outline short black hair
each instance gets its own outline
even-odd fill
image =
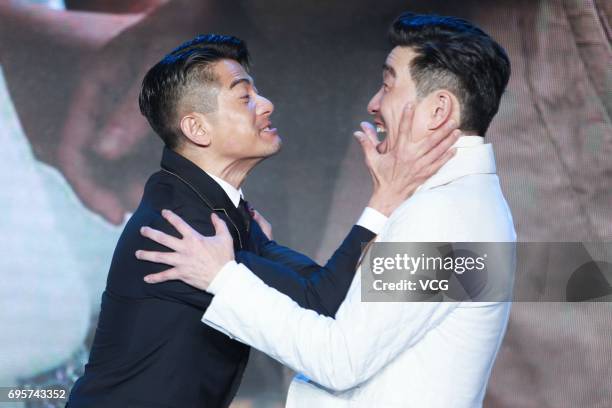
[[[222,59],[228,59],[235,60],[248,70],[250,61],[248,50],[244,41],[232,36],[213,34],[206,34],[197,36],[181,45],[168,54],[148,71],[143,80],[139,97],[139,105],[141,113],[145,116],[153,129],[162,139],[167,147],[174,149],[181,143],[182,134],[180,127],[179,107],[188,104],[187,108],[206,113],[215,110],[217,106],[218,81],[212,70],[212,65]]]
[[[416,54],[411,63],[410,72],[417,89],[418,97],[424,97],[437,89],[446,89],[452,92],[459,100],[461,107],[461,118],[460,129],[467,131],[474,131],[483,137],[498,110],[501,97],[508,83],[510,75],[510,61],[504,49],[485,32],[468,21],[459,18],[433,15],[420,15],[407,12],[400,15],[393,23],[389,32],[389,39],[392,46],[401,46],[410,47]]]

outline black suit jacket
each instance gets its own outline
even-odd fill
[[[179,281],[170,281],[158,284],[147,284],[142,280],[145,275],[165,270],[169,266],[136,260],[134,253],[138,249],[165,251],[169,250],[142,236],[138,230],[143,226],[150,226],[178,237],[177,231],[160,215],[161,209],[171,209],[203,235],[214,235],[210,217],[213,211],[225,221],[233,237],[237,262],[243,263],[269,285],[286,294],[302,306],[333,317],[351,285],[362,244],[372,239],[375,234],[356,225],[325,266],[320,266],[307,257],[270,241],[252,219],[248,226],[221,187],[195,164],[171,150],[165,148],[160,170],[148,179],[141,203],[127,224],[116,247],[102,300],[98,325],[89,360],[84,374],[73,387],[67,406],[71,408],[160,407],[224,407],[229,405],[237,390],[248,359],[249,347],[232,339],[202,323],[201,318],[213,296]]]

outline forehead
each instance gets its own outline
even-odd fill
[[[223,59],[215,63],[213,70],[217,77],[220,83],[224,88],[229,87],[233,83],[238,80],[245,79],[252,84],[252,79],[241,64],[234,60],[227,59]]]
[[[385,63],[386,71],[393,71],[388,73],[394,74],[398,76],[409,75],[410,74],[409,70],[410,64],[412,60],[417,54],[411,49],[413,48],[396,46],[391,51],[387,56]]]

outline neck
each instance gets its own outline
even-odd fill
[[[240,189],[247,176],[254,167],[262,159],[231,159],[219,157],[210,152],[209,154],[202,154],[191,149],[177,149],[177,152],[191,161],[204,171],[222,179],[230,184],[236,189]]]

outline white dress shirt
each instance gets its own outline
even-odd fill
[[[334,319],[301,308],[288,297],[269,287],[242,265],[234,264],[225,266],[233,272],[223,275],[223,285],[217,286],[213,300],[202,319],[204,323],[260,350],[300,373],[292,382],[287,401],[289,407],[481,407],[491,368],[506,327],[510,304],[506,302],[473,303],[453,302],[370,303],[361,301],[361,273],[359,269],[344,301]],[[392,214],[376,241],[403,242],[514,242],[516,237],[510,212],[501,191],[497,176],[492,148],[479,137],[469,136],[458,139],[458,153]],[[508,259],[509,266],[514,269],[514,259]]]
[[[226,181],[212,174],[207,173],[224,191],[237,209],[238,205],[239,207],[240,199],[244,197],[243,194],[242,189],[237,189],[232,185]]]

